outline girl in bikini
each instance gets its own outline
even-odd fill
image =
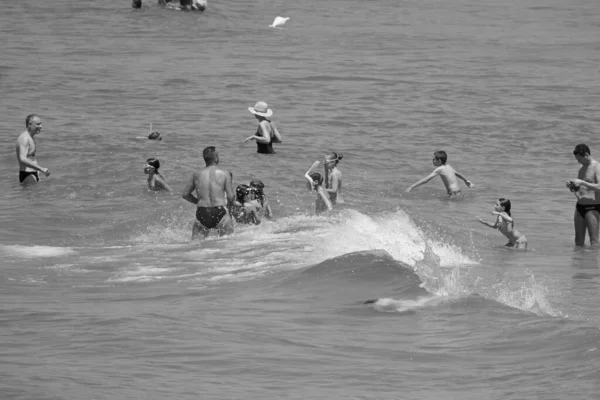
[[[495,207],[492,214],[498,216],[494,224],[483,221],[478,215],[475,219],[485,225],[498,230],[506,237],[510,240],[505,246],[510,248],[525,249],[527,248],[527,238],[514,228],[514,221],[511,215],[511,203],[509,199],[501,198],[495,203]]]
[[[305,173],[305,177],[308,182],[309,190],[313,190],[317,192],[316,205],[316,213],[318,214],[325,211],[332,211],[333,207],[329,197],[329,195],[323,186],[323,177],[318,173],[312,171],[319,166],[319,161],[315,161],[312,165],[310,169]]]
[[[343,159],[343,155],[333,152],[326,156],[324,161],[325,173],[326,190],[329,194],[330,199],[332,204],[340,203],[344,203],[341,188],[342,190],[342,172],[337,168],[338,162]]]

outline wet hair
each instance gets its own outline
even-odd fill
[[[162,137],[160,133],[156,131],[153,131],[148,137],[148,139],[153,140],[162,140]]]
[[[203,157],[206,163],[211,162],[215,160],[217,154],[216,147],[214,146],[207,146],[203,151]]]
[[[263,193],[264,184],[262,181],[258,180],[252,180],[250,183],[250,187],[255,189],[256,193],[256,197],[259,201],[261,204],[261,206],[264,206],[264,202],[265,198],[264,191]]]
[[[335,161],[335,165],[336,165],[342,160],[343,156],[343,154],[334,152],[331,152],[326,156],[326,160],[329,161]]]
[[[509,199],[503,198],[498,199],[500,206],[504,207],[504,211],[510,216],[511,216],[511,203]]]
[[[142,0],[132,0],[132,8],[138,9],[142,7]]]
[[[317,186],[320,185],[322,185],[323,181],[323,178],[321,174],[316,172],[312,172],[314,173],[309,174],[309,176]]]
[[[158,170],[160,167],[160,163],[158,159],[154,158],[150,158],[148,159],[147,160],[147,164],[155,168],[155,170],[158,174]]]
[[[591,155],[591,152],[588,146],[584,144],[578,144],[573,151],[573,155],[581,155],[579,156]]]
[[[39,117],[35,114],[31,114],[27,116],[25,122],[26,127],[28,127],[32,120],[36,117]]]
[[[444,151],[438,151],[434,152],[434,158],[437,160],[441,161],[443,165],[445,165],[447,161],[447,153]]]
[[[244,204],[244,200],[245,196],[253,192],[255,192],[255,189],[249,186],[244,184],[241,184],[236,187],[236,200],[242,204]]]

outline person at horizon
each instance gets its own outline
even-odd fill
[[[255,140],[257,145],[257,153],[266,154],[275,154],[272,144],[275,143],[282,143],[282,137],[274,123],[267,118],[273,115],[273,111],[269,109],[267,103],[260,101],[255,104],[255,107],[249,107],[248,109],[255,117],[259,122],[258,128],[256,134],[245,139],[245,143],[252,140]]]
[[[498,229],[509,241],[505,246],[510,248],[525,249],[527,248],[527,240],[524,235],[514,228],[514,220],[511,215],[511,203],[509,199],[504,198],[500,198],[495,204],[494,210],[491,214],[497,216],[495,223],[493,224],[483,221],[478,215],[475,219],[481,223],[491,228]]]
[[[315,161],[310,168],[304,175],[308,183],[308,187],[310,191],[316,191],[317,193],[316,201],[315,205],[317,214],[321,213],[325,211],[333,211],[333,206],[329,198],[329,195],[323,186],[323,177],[318,172],[311,172],[320,165],[319,161]]]
[[[261,210],[264,216],[269,220],[273,220],[273,215],[271,207],[267,197],[264,193],[264,186],[265,186],[263,182],[259,180],[252,180],[249,185],[256,190],[256,198],[261,206]]]
[[[28,185],[39,181],[38,172],[42,172],[47,178],[51,174],[49,170],[39,165],[36,159],[36,145],[34,137],[42,131],[42,123],[40,118],[35,114],[31,114],[26,117],[26,130],[21,133],[18,137],[16,147],[16,156],[19,166],[19,182],[24,185]]]
[[[435,151],[432,162],[435,168],[432,173],[411,185],[405,192],[409,192],[413,189],[428,182],[435,177],[439,175],[444,183],[448,196],[455,197],[461,194],[461,190],[457,178],[462,179],[469,188],[474,187],[474,185],[465,177],[448,164],[446,164],[447,160],[447,155],[445,151]]]
[[[591,152],[588,146],[584,144],[578,144],[573,151],[573,155],[582,166],[579,170],[577,179],[570,180],[566,182],[566,186],[574,193],[577,199],[576,208],[574,214],[575,242],[576,246],[583,246],[585,242],[586,231],[588,232],[591,247],[599,247],[600,205],[600,164],[591,157]]]
[[[153,158],[148,158],[146,164],[144,168],[144,172],[148,175],[148,189],[152,191],[163,191],[172,192],[172,189],[169,187],[164,178],[159,172],[158,170],[160,167],[160,160]]]
[[[214,146],[208,146],[203,151],[203,156],[206,166],[193,173],[190,180],[183,189],[182,198],[197,206],[196,215],[197,220],[194,224],[192,234],[192,240],[200,236],[204,240],[213,228],[219,236],[234,232],[233,223],[228,210],[234,199],[234,193],[232,187],[231,173],[218,167],[219,155]]]
[[[337,203],[343,204],[344,200],[342,194],[342,173],[337,167],[338,163],[344,156],[335,152],[332,152],[325,156],[324,164],[326,189],[333,206]]]
[[[231,209],[231,214],[238,223],[245,224],[252,224],[257,225],[261,223],[261,219],[260,214],[261,206],[256,197],[256,189],[250,186],[243,184],[241,184],[236,187],[236,197]]]

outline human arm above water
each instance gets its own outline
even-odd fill
[[[193,191],[196,189],[195,178],[195,174],[192,174],[191,178],[186,185],[183,190],[182,194],[182,198],[191,203],[197,205],[198,201],[197,197],[193,195]]]
[[[319,195],[326,206],[329,212],[333,210],[333,207],[328,194],[322,186],[319,186],[317,190],[318,195]]]
[[[494,224],[492,224],[482,220],[479,216],[475,217],[475,219],[481,223],[491,228],[496,229],[497,229],[498,225],[498,217],[496,220]]]
[[[311,177],[310,178],[310,173],[320,165],[319,161],[315,161],[311,166],[304,176],[307,181],[308,181],[309,185],[309,190],[311,191],[314,189],[315,183]]]
[[[465,183],[469,188],[474,187],[474,185],[465,177],[457,171],[455,170],[454,172],[456,176],[464,181]]]
[[[171,193],[173,191],[172,190],[163,177],[159,174],[155,174],[153,178],[154,178],[154,189],[157,190],[163,190],[167,191]],[[158,188],[156,187],[158,184]]]
[[[271,142],[271,135],[269,131],[265,126],[265,124],[269,125],[269,121],[264,120],[259,123],[259,127],[258,130],[261,134],[261,136],[255,135],[248,137],[245,141],[246,144],[249,141],[254,140],[260,143],[267,144]]]
[[[406,192],[410,192],[413,189],[428,182],[440,173],[440,169],[439,167],[434,170],[434,171],[424,178],[423,178],[416,182],[407,189]]]

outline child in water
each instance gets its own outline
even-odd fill
[[[250,183],[250,187],[256,189],[256,199],[260,204],[262,208],[262,212],[267,219],[272,220],[273,218],[273,214],[267,197],[264,193],[263,188],[264,190],[264,183],[259,180],[252,180]]]
[[[305,173],[305,178],[307,179],[308,183],[309,190],[314,190],[317,192],[316,205],[316,213],[318,214],[325,211],[332,211],[333,207],[328,194],[323,186],[323,177],[318,173],[312,171],[320,165],[319,161],[315,161],[312,165],[310,169]]]
[[[253,224],[257,225],[261,223],[261,219],[260,214],[261,206],[256,197],[256,189],[244,184],[239,184],[236,189],[236,198],[231,208],[231,215],[235,218],[236,222],[244,224]]]
[[[152,191],[163,191],[172,192],[172,190],[167,184],[163,177],[158,171],[160,164],[159,160],[154,158],[149,158],[144,168],[144,172],[148,175],[148,189]]]
[[[527,249],[527,238],[514,228],[514,221],[511,215],[511,203],[509,199],[501,198],[496,203],[492,214],[498,216],[494,224],[483,221],[478,215],[476,218],[479,222],[492,228],[497,229],[506,237],[510,240],[505,246],[520,249]]]
[[[409,192],[413,189],[429,181],[439,174],[446,188],[448,196],[455,197],[461,194],[461,190],[458,184],[457,177],[463,180],[469,188],[474,187],[472,183],[452,167],[446,163],[447,159],[447,155],[445,151],[435,151],[432,162],[435,168],[433,172],[410,186],[405,192]]]
[[[325,156],[324,164],[325,170],[325,174],[326,190],[329,194],[332,205],[344,203],[342,192],[342,172],[337,168],[338,162],[343,159],[343,155],[333,152]]]

